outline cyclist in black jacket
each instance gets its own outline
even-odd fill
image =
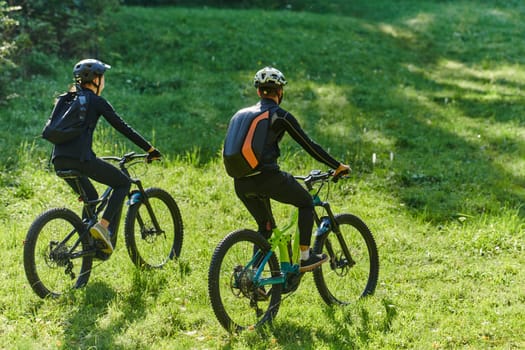
[[[95,239],[103,241],[106,246],[102,251],[108,254],[112,253],[113,249],[110,238],[110,233],[113,229],[112,223],[119,220],[124,200],[129,191],[131,185],[130,180],[120,169],[98,158],[92,149],[93,135],[96,124],[102,115],[114,128],[142,149],[148,153],[148,161],[162,157],[160,152],[155,148],[121,118],[107,100],[100,96],[105,86],[105,78],[104,73],[111,67],[99,60],[91,59],[80,60],[74,67],[73,72],[75,83],[75,89],[81,89],[87,98],[87,105],[86,124],[90,126],[77,138],[65,143],[54,145],[52,160],[55,170],[75,169],[82,172],[81,185],[90,200],[98,199],[98,194],[90,179],[104,184],[113,188],[113,192],[103,213],[101,220],[90,229],[90,233]],[[73,180],[66,180],[71,187],[78,193],[80,193]]]
[[[283,87],[286,83],[284,75],[277,69],[270,67],[265,67],[256,73],[254,79],[254,85],[260,98],[259,103],[263,110],[276,110],[271,117],[271,125],[262,157],[262,164],[258,171],[245,177],[234,180],[235,191],[237,195],[257,222],[259,231],[265,238],[269,238],[275,225],[272,215],[268,216],[268,207],[271,211],[269,199],[296,206],[299,211],[299,224],[301,259],[300,272],[311,271],[329,259],[325,254],[310,254],[310,247],[313,224],[313,203],[309,192],[290,174],[280,170],[277,160],[280,155],[279,143],[286,132],[316,160],[336,170],[334,175],[343,174],[350,171],[350,167],[336,160],[331,156],[320,146],[308,137],[292,114],[280,107],[284,92]],[[263,195],[268,198],[263,200],[253,194]]]

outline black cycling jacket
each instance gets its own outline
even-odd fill
[[[331,156],[319,145],[311,139],[304,131],[299,124],[297,120],[293,115],[282,108],[274,101],[270,99],[261,99],[260,103],[263,110],[276,108],[275,112],[271,117],[271,125],[266,144],[263,153],[261,170],[262,172],[279,170],[277,160],[280,155],[279,143],[286,132],[305,150],[315,159],[333,169],[336,169],[340,163]]]
[[[104,117],[115,129],[125,136],[139,147],[145,151],[149,150],[151,146],[143,137],[126,123],[115,111],[109,102],[102,97],[97,95],[92,91],[88,89],[83,89],[88,101],[87,104],[87,122],[90,127],[77,138],[69,142],[54,146],[52,158],[60,157],[64,157],[86,161],[96,158],[96,155],[92,149],[93,137],[93,133],[100,116]]]

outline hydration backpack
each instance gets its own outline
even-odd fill
[[[81,90],[77,92],[68,92],[59,96],[56,102],[52,112],[42,132],[42,137],[50,142],[54,144],[63,144],[77,137],[89,127],[86,121],[87,103],[87,98]]]
[[[271,110],[262,110],[257,106],[241,110],[234,115],[230,121],[223,148],[223,162],[228,175],[234,178],[240,178],[255,173],[260,165],[263,151],[266,141],[270,124]]]

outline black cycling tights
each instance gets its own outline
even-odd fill
[[[268,236],[269,232],[275,225],[269,201],[271,199],[297,207],[299,211],[298,221],[300,237],[300,245],[310,246],[313,224],[313,205],[312,198],[306,189],[290,174],[282,172],[263,173],[254,176],[236,179],[234,183],[236,193],[258,224],[258,231],[265,236]],[[263,199],[256,196],[263,196],[267,198]]]
[[[102,218],[110,222],[110,231],[114,232],[112,229],[119,219],[125,197],[129,192],[131,184],[130,179],[120,170],[114,166],[98,158],[91,160],[82,162],[78,160],[62,157],[58,157],[53,160],[55,170],[61,170],[74,169],[80,171],[84,176],[80,178],[80,183],[87,195],[89,200],[94,200],[98,198],[98,194],[96,189],[89,179],[104,184],[113,188],[113,192],[109,199],[107,206],[103,213]],[[73,189],[79,195],[79,190],[72,179],[66,179],[66,181]]]

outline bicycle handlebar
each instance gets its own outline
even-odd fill
[[[323,172],[320,170],[313,170],[306,176],[295,176],[295,178],[299,180],[303,180],[307,188],[311,188],[312,185],[318,182],[324,182],[331,178],[334,183],[348,173],[340,173],[336,176],[334,176],[335,171],[332,169],[327,170],[329,171]]]
[[[120,167],[122,167],[126,164],[138,159],[147,159],[148,155],[147,153],[145,154],[138,154],[134,152],[131,152],[127,153],[121,157],[115,156],[104,156],[100,157],[101,159],[106,160],[114,161],[119,163]],[[153,159],[156,160],[161,160],[159,159]]]

